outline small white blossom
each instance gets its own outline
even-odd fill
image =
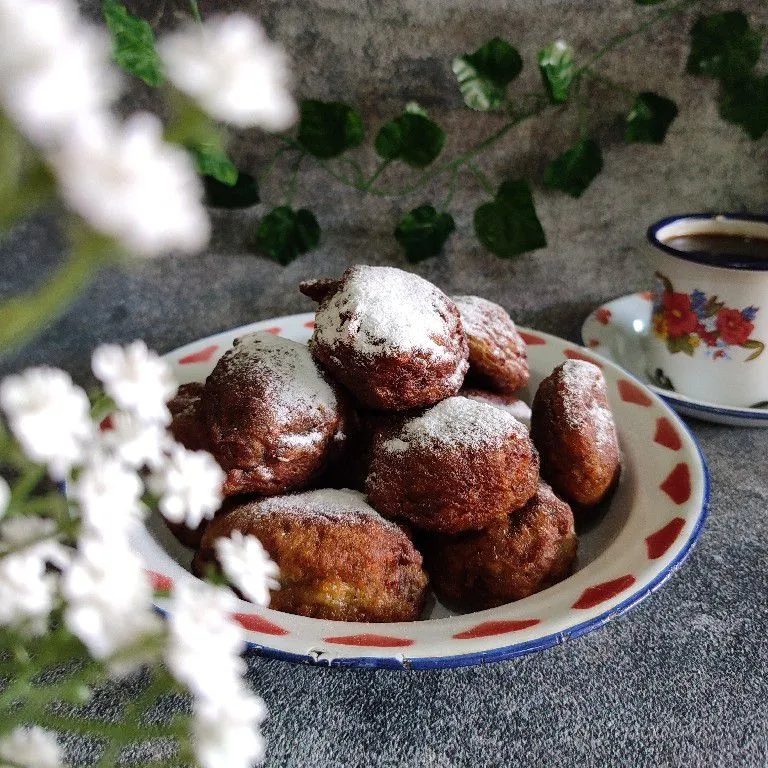
[[[259,126],[269,130],[285,130],[297,119],[297,109],[288,89],[289,77],[287,57],[281,48],[269,40],[259,24],[242,13],[212,17],[202,25],[189,23],[160,39],[158,47],[169,80],[181,90],[193,97],[214,117],[241,127]]]
[[[61,750],[53,733],[37,726],[27,727],[18,726],[0,740],[0,764],[6,760],[17,766],[24,766],[24,768],[59,768],[62,764]]]
[[[31,368],[20,374],[7,377],[0,385],[0,405],[7,415],[11,429],[27,456],[34,461],[47,464],[51,476],[57,480],[63,479],[71,467],[82,459],[85,447],[93,437],[95,430],[89,416],[90,404],[84,391],[73,384],[71,378],[63,371],[51,368]]]
[[[53,520],[32,515],[20,515],[0,522],[0,549],[7,551],[11,549],[18,550],[23,549],[24,554],[33,555],[46,562],[51,563],[62,570],[67,567],[71,559],[70,550],[56,540],[57,526]]]
[[[123,537],[132,525],[144,515],[145,509],[140,501],[144,488],[142,481],[134,470],[126,468],[117,458],[95,455],[82,471],[72,486],[70,496],[78,502],[86,529],[106,539],[114,537]]]
[[[56,583],[56,576],[46,572],[45,559],[33,548],[0,557],[0,627],[15,624],[24,624],[35,634],[41,634],[45,629],[45,623],[52,609]]]
[[[244,689],[236,693],[215,700],[206,699],[195,703],[193,727],[195,753],[202,768],[249,768],[264,758],[264,746],[259,727],[266,714],[263,700]]]
[[[118,79],[110,60],[110,45],[105,32],[80,21],[76,4],[70,0],[0,0],[0,101],[25,134],[40,146],[47,147],[65,142],[83,120],[104,112],[117,94]]]
[[[143,341],[135,341],[124,347],[112,344],[102,345],[95,350],[92,357],[92,368],[95,375],[104,385],[106,391],[115,401],[119,407],[134,415],[142,421],[166,424],[170,422],[170,415],[166,403],[175,394],[176,386],[169,365],[155,353],[149,350]]]
[[[258,539],[252,535],[245,536],[239,531],[234,531],[229,538],[222,537],[215,542],[216,555],[226,575],[246,598],[260,605],[268,605],[270,596],[269,590],[279,589],[278,575],[280,570],[270,558]]]
[[[237,602],[230,590],[201,582],[190,584],[180,582],[175,585],[169,608],[169,640],[166,650],[165,661],[175,678],[185,684],[198,699],[219,701],[242,690],[241,676],[244,671],[244,664],[240,656],[245,647],[244,630],[231,616]]]
[[[6,512],[10,503],[11,495],[10,487],[4,478],[0,477],[0,518],[2,518]]]
[[[174,250],[193,252],[200,250],[208,240],[210,223],[202,203],[202,186],[187,152],[163,141],[161,124],[156,116],[141,112],[119,126],[106,118],[82,121],[76,134],[56,152],[48,156],[60,183],[62,196],[69,207],[84,218],[94,229],[117,240],[128,253],[143,256],[155,256]]]
[[[183,523],[188,527],[194,529],[205,519],[211,519],[219,508],[222,500],[222,486],[226,475],[210,454],[203,451],[191,451],[176,443],[172,448],[167,462],[162,471],[151,476],[148,483],[149,487],[161,497],[159,508],[162,514],[170,521],[176,523]]]
[[[147,466],[153,469],[159,469],[165,461],[164,451],[171,445],[171,438],[160,423],[144,421],[127,412],[119,411],[111,415],[111,427],[102,434],[102,444],[128,466],[137,469]]]
[[[143,569],[141,560],[127,548],[127,542],[107,541],[91,534],[80,537],[76,558],[64,576],[63,593],[67,600],[64,623],[85,644],[92,656],[98,659],[104,659],[136,643],[144,636],[160,631],[162,625],[152,609],[152,587]],[[124,674],[145,660],[138,651],[135,655],[112,665],[114,674]]]

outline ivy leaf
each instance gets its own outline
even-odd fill
[[[539,69],[550,99],[554,103],[563,103],[568,100],[570,89],[575,73],[573,50],[569,45],[562,40],[558,40],[541,49],[538,54]]]
[[[428,117],[427,112],[417,101],[412,101],[407,103],[404,109],[405,113],[422,115],[424,117]]]
[[[548,164],[545,170],[544,182],[547,187],[562,191],[575,198],[579,198],[602,169],[603,165],[602,153],[596,141],[588,138],[582,138],[570,149]]]
[[[480,242],[491,252],[503,258],[513,258],[522,253],[547,246],[546,238],[537,215],[528,180],[502,182],[493,201],[479,206],[474,215],[474,230]]]
[[[691,31],[691,50],[687,61],[686,70],[689,74],[710,76],[725,80],[740,79],[751,73],[760,56],[762,45],[761,34],[750,26],[747,16],[742,11],[729,11],[708,16],[699,16]]]
[[[305,208],[294,212],[289,206],[282,206],[273,209],[259,224],[256,233],[256,242],[259,248],[271,258],[283,265],[290,263],[299,255],[315,248],[319,243],[321,230],[313,213]]]
[[[437,124],[424,115],[412,112],[407,112],[382,126],[375,140],[375,148],[380,157],[389,160],[400,159],[412,167],[421,168],[427,166],[441,153],[445,140],[445,133]]]
[[[395,237],[404,250],[406,258],[410,263],[416,263],[439,253],[450,235],[455,229],[455,223],[451,215],[446,212],[437,212],[432,205],[427,204],[412,210],[400,221],[395,230]]]
[[[760,139],[768,130],[768,75],[758,76],[752,75],[742,80],[724,83],[720,99],[719,111],[722,118],[731,123],[738,125],[754,140]]]
[[[259,202],[260,198],[257,179],[250,174],[235,169],[236,177],[234,184],[228,184],[211,175],[204,175],[203,180],[205,195],[205,203],[211,208],[236,209],[249,207]]]
[[[326,159],[338,156],[347,150],[361,144],[364,138],[364,129],[361,116],[356,110],[345,104],[337,102],[325,102],[317,100],[306,100],[301,103],[298,140],[309,153],[317,158]]]
[[[507,85],[519,75],[522,69],[523,63],[518,51],[507,42],[497,37],[482,45],[475,53],[455,58],[452,64],[453,71],[456,76],[461,93],[467,106],[478,111],[487,111],[497,108],[503,102]]]
[[[625,135],[625,140],[630,143],[635,142],[661,144],[664,140],[668,130],[678,113],[678,109],[674,101],[651,92],[643,92],[638,95],[627,117]]]
[[[145,20],[130,14],[126,7],[115,0],[103,0],[102,12],[112,38],[113,56],[118,65],[131,74],[139,78],[151,86],[159,86],[163,81],[162,65],[156,50],[154,35],[150,25]]]
[[[238,169],[230,159],[222,147],[208,144],[189,147],[189,150],[193,157],[198,174],[212,177],[219,182],[230,187],[238,181]]]

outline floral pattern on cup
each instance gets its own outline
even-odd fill
[[[654,276],[652,322],[654,335],[665,341],[668,351],[673,354],[680,352],[692,356],[697,348],[702,347],[706,355],[714,360],[730,358],[734,346],[752,351],[745,361],[755,360],[762,354],[766,343],[750,337],[754,329],[754,320],[760,308],[753,305],[742,309],[728,308],[716,295],[708,296],[698,288],[690,293],[675,292],[670,280],[657,271]]]

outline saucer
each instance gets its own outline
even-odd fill
[[[652,306],[650,292],[632,294],[618,298],[599,307],[585,320],[581,332],[583,344],[597,354],[629,371],[670,404],[675,410],[683,415],[706,421],[733,426],[754,427],[768,427],[768,408],[741,407],[729,406],[699,400],[676,392],[665,386],[663,372],[658,371],[653,374],[647,370],[643,340],[650,323]]]

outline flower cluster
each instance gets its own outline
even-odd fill
[[[740,310],[726,307],[715,295],[709,296],[697,289],[688,294],[675,292],[669,279],[657,272],[653,293],[654,300],[652,317],[654,334],[665,342],[671,353],[683,352],[692,356],[697,348],[702,347],[711,359],[727,359],[732,357],[732,347],[740,347],[750,351],[746,361],[756,359],[764,350],[764,342],[750,338],[754,328],[754,320],[759,310],[755,305]]]
[[[224,473],[208,453],[184,449],[165,429],[170,417],[167,402],[176,390],[168,365],[139,341],[124,347],[105,345],[94,351],[91,367],[116,407],[106,428],[99,430],[91,419],[88,397],[62,370],[35,368],[0,382],[0,405],[14,438],[29,459],[29,469],[44,465],[52,479],[66,482],[72,519],[78,530],[77,548],[69,547],[59,520],[25,512],[26,493],[14,496],[6,480],[0,480],[0,628],[10,627],[26,636],[46,633],[52,612],[60,606],[64,624],[113,675],[123,675],[142,663],[166,662],[173,675],[195,695],[192,727],[198,761],[204,768],[251,765],[262,756],[263,746],[258,727],[265,714],[263,702],[248,690],[242,679],[244,632],[232,615],[236,601],[230,590],[205,584],[177,586],[171,598],[170,622],[165,626],[152,608],[153,587],[130,543],[131,532],[147,513],[148,489],[158,496],[157,507],[169,520],[193,527],[213,516],[220,506]],[[267,604],[270,590],[276,588],[277,570],[256,538],[236,535],[219,545],[222,567],[234,585],[255,602]],[[0,741],[0,755],[20,765],[59,765],[58,748],[46,731],[17,728]]]
[[[113,240],[130,255],[153,256],[175,250],[194,252],[206,244],[211,227],[202,202],[203,190],[187,151],[164,142],[161,121],[147,113],[139,113],[122,123],[113,115],[112,106],[119,93],[119,76],[110,59],[110,45],[106,33],[81,21],[75,0],[0,0],[0,106],[21,133],[36,147],[55,176],[64,202],[95,231]],[[242,14],[213,18],[204,25],[189,24],[169,34],[158,45],[169,79],[176,87],[198,101],[214,117],[242,127],[258,126],[273,130],[288,128],[298,114],[288,90],[288,73],[284,51],[269,41],[260,26]]]

